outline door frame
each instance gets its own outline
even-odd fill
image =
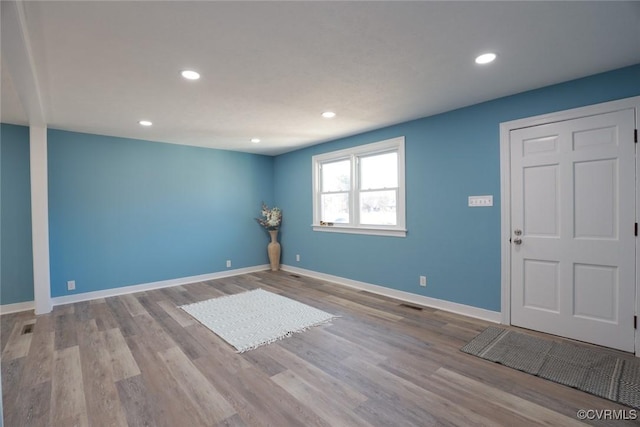
[[[636,128],[640,127],[640,96],[602,103],[505,122],[500,124],[500,163],[501,227],[501,323],[507,325],[511,325],[511,245],[510,241],[511,233],[511,172],[510,133],[514,130],[555,122],[564,121],[631,108],[635,108]],[[635,316],[640,315],[640,275],[638,269],[640,265],[640,238],[636,238],[636,253],[635,262],[636,266],[635,283]],[[635,216],[637,223],[640,210],[640,166],[636,155]],[[640,358],[640,329],[635,329],[635,355]],[[636,144],[636,154],[638,149]]]

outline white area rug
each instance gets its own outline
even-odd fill
[[[265,291],[261,289],[217,298],[182,306],[181,308],[230,344],[240,352],[244,352],[289,336],[296,332],[300,332],[310,327],[328,322],[336,316],[282,296]]]

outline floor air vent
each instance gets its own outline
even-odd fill
[[[401,303],[400,306],[405,308],[409,308],[418,311],[422,311],[423,309],[422,307],[409,304],[403,303]]]
[[[28,324],[24,326],[22,330],[22,335],[29,334],[33,332],[33,328],[34,324]]]

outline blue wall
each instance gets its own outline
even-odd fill
[[[506,121],[633,96],[640,95],[640,65],[629,67],[512,96],[342,139],[278,156],[275,162],[275,200],[286,216],[281,235],[284,264],[495,311],[500,311],[500,197],[499,124]],[[407,238],[403,238],[312,232],[312,155],[378,141],[404,135],[406,139]],[[490,208],[467,208],[467,196],[493,194],[494,206]],[[418,286],[419,275],[427,275],[428,285],[425,289]],[[301,262],[295,262],[295,254],[301,254]]]
[[[500,269],[499,122],[633,96],[640,95],[640,65],[626,68],[517,95],[319,145],[272,158],[263,156],[54,130],[48,130],[49,156],[49,213],[52,297],[224,271],[227,258],[233,260],[233,269],[268,263],[265,248],[269,236],[252,219],[258,215],[261,200],[283,207],[285,217],[281,235],[285,264],[492,310],[500,310]],[[407,238],[397,238],[312,232],[311,155],[400,136],[406,136],[407,202]],[[29,172],[29,128],[2,124],[1,129],[1,263],[0,303],[7,304],[33,300]],[[494,208],[467,208],[468,195],[494,194]],[[428,276],[428,288],[418,287],[418,275]],[[76,280],[77,291],[66,291],[67,280]],[[301,254],[301,262],[295,262],[295,254]]]
[[[30,154],[29,131],[27,127],[4,124],[0,126],[1,188],[1,199],[0,262],[2,266],[0,277],[0,304],[9,304],[32,301],[34,297],[32,242],[31,225],[30,172]]]
[[[273,197],[273,158],[242,153],[53,130],[48,131],[49,213],[51,276],[52,297],[217,272],[226,270],[225,260],[231,260],[233,269],[269,263],[266,254],[267,233],[252,219],[259,214],[261,200],[271,204]],[[76,291],[66,291],[67,280],[76,280]]]

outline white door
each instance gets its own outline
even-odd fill
[[[626,351],[634,352],[635,258],[635,144],[633,138],[635,123],[635,109],[627,109],[618,111],[510,131],[511,173],[511,324]]]

